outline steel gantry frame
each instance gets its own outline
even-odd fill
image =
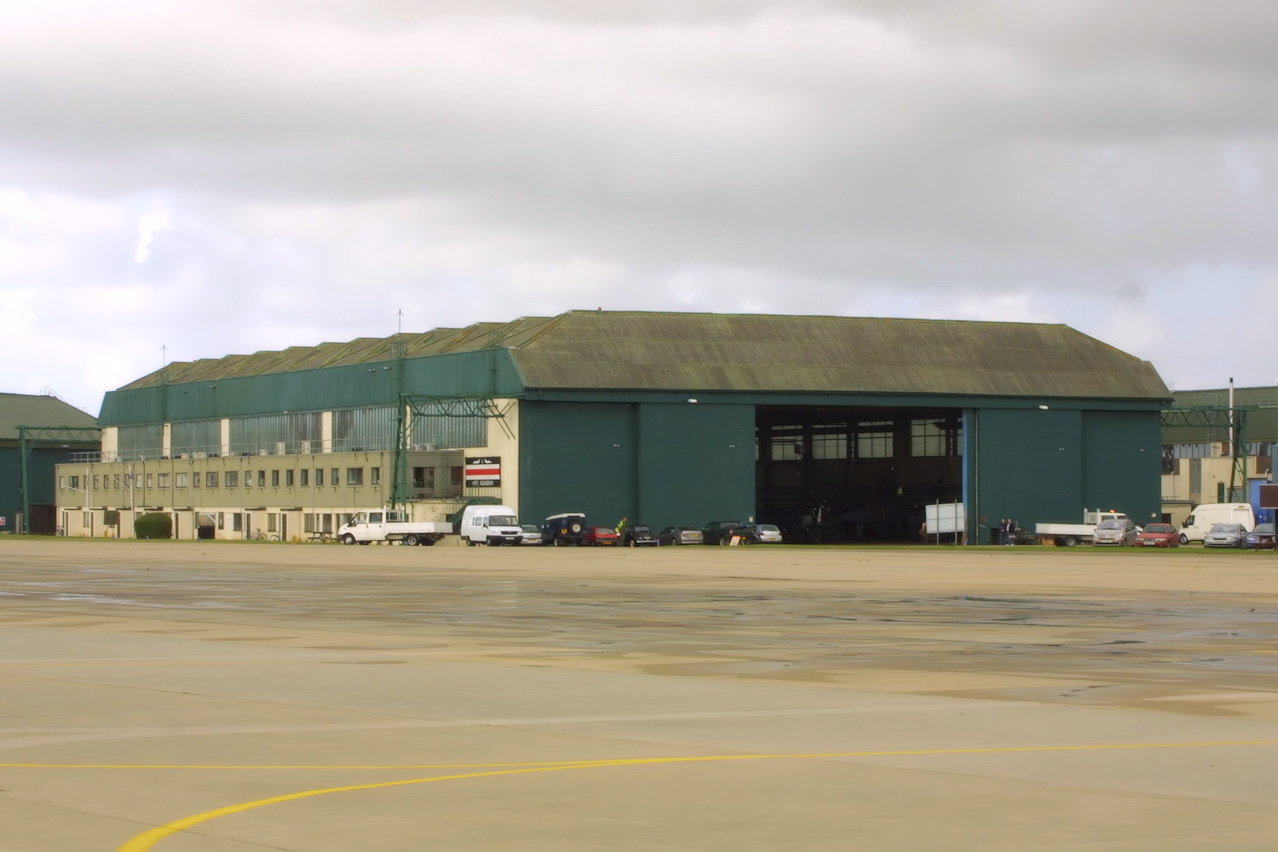
[[[398,410],[397,437],[391,495],[392,507],[406,511],[411,497],[411,482],[408,475],[408,456],[412,421],[418,417],[468,418],[481,417],[497,421],[505,434],[513,440],[514,435],[504,418],[508,409],[499,409],[494,400],[487,398],[459,398],[416,395],[401,393]]]
[[[1266,406],[1203,406],[1166,409],[1161,412],[1161,428],[1182,427],[1217,429],[1224,430],[1228,437],[1231,467],[1228,501],[1233,503],[1238,496],[1238,489],[1246,484],[1246,457],[1245,426],[1248,413]]]
[[[30,533],[30,498],[28,462],[30,452],[36,444],[101,443],[101,429],[93,427],[53,426],[36,427],[19,425],[17,429],[19,442],[19,484],[20,502],[22,514],[19,533]]]

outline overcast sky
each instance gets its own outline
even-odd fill
[[[954,0],[825,2],[525,0],[264,0],[83,2],[0,0],[0,390],[38,393],[43,386],[96,415],[103,393],[174,361],[394,334],[400,309],[406,332],[586,309],[796,313],[1065,323],[1153,363],[1172,389],[1278,384],[1278,3],[1183,0]]]

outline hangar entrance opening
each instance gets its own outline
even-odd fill
[[[963,500],[963,412],[957,409],[778,406],[759,406],[756,410],[756,505],[760,522],[777,524],[791,541],[824,542],[859,542],[918,541],[926,504],[957,502]]]

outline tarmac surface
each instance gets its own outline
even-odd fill
[[[487,850],[1197,850],[1278,848],[1278,557],[1272,554],[1034,548],[903,548],[697,547],[638,550],[287,545],[263,543],[38,541],[0,538],[0,852],[145,852]]]

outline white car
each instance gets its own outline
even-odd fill
[[[738,528],[738,532],[743,532],[748,534],[756,543],[782,543],[783,539],[782,534],[777,526],[772,524],[747,524]]]
[[[1203,541],[1204,547],[1224,547],[1239,548],[1243,546],[1246,531],[1242,524],[1235,523],[1216,523],[1204,537]]]
[[[521,534],[519,545],[541,545],[543,542],[540,527],[535,524],[520,524]]]

